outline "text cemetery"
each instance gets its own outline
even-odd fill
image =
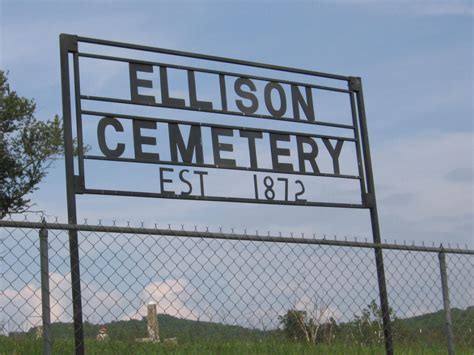
[[[77,140],[79,148],[78,169],[74,186],[75,193],[211,201],[358,208],[365,208],[369,202],[365,193],[365,177],[361,134],[359,111],[359,79],[350,77],[209,56],[164,50],[160,55],[143,57],[143,53],[134,49],[124,57],[112,56],[108,53],[77,51],[73,63]],[[100,85],[98,74],[104,66],[114,71],[118,81]],[[118,176],[125,171],[140,179],[140,185],[129,179],[110,179],[111,174]],[[226,63],[226,70],[216,69],[217,62]],[[341,191],[352,191],[347,199]]]

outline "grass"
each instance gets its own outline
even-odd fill
[[[180,344],[176,347],[171,347],[161,344],[115,341],[100,342],[87,338],[85,346],[87,354],[138,354],[224,354],[277,354],[294,355],[305,354],[335,354],[376,355],[384,353],[384,348],[380,346],[356,346],[348,344],[340,344],[336,343],[331,345],[321,344],[315,346],[303,343],[292,342],[284,340],[240,341],[199,341]],[[18,339],[10,337],[0,337],[0,355],[42,354],[42,340]],[[417,355],[422,354],[444,354],[448,351],[445,347],[420,345],[406,346],[395,348],[397,354]],[[74,344],[72,339],[59,339],[54,342],[53,354],[73,354]],[[473,349],[456,349],[458,354],[473,354]]]

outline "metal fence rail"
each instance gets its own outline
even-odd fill
[[[110,339],[133,341],[146,336],[147,303],[156,302],[161,337],[175,337],[184,342],[213,337],[223,338],[289,336],[300,337],[299,333],[292,333],[286,321],[291,316],[305,316],[303,325],[318,324],[320,331],[313,341],[319,344],[349,344],[353,346],[371,346],[383,351],[384,336],[373,251],[377,247],[383,250],[395,349],[419,349],[427,346],[468,352],[473,349],[474,309],[473,250],[454,248],[388,244],[375,244],[364,241],[330,239],[304,235],[283,236],[270,234],[230,233],[178,229],[142,228],[94,225],[0,221],[1,256],[0,293],[0,310],[1,340],[41,337],[44,353],[50,352],[54,341],[74,337],[68,230],[78,230],[81,279],[83,327],[85,339],[95,338],[101,326],[108,326]]]

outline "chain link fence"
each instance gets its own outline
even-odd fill
[[[74,337],[68,229],[78,228],[83,327],[86,349],[94,347],[103,327],[110,342],[124,342],[131,349],[138,344],[135,340],[147,338],[147,304],[156,303],[160,339],[177,338],[180,345],[209,341],[240,341],[313,343],[327,351],[359,348],[384,352],[383,329],[374,256],[374,245],[365,241],[329,239],[316,236],[275,236],[232,232],[228,233],[193,230],[152,229],[94,225],[72,226],[61,224],[0,221],[1,254],[0,297],[0,339],[5,349],[20,349],[27,341],[40,349],[43,336],[39,228],[47,229],[51,328],[51,341],[74,349],[74,342],[66,342]],[[454,345],[458,353],[472,353],[474,349],[474,251],[466,249],[447,249],[431,247],[384,244],[383,249],[395,351],[413,353],[422,348],[445,353],[448,346],[445,308],[441,283],[440,255],[446,256],[448,286]]]

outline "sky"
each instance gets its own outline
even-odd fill
[[[169,1],[14,1],[0,0],[0,69],[8,71],[10,86],[21,95],[36,99],[38,119],[49,119],[62,112],[59,59],[59,33],[65,33],[262,62],[344,75],[361,76],[363,84],[382,237],[386,241],[465,244],[473,246],[473,141],[473,7],[471,1],[274,1]],[[368,210],[331,209],[318,207],[301,207],[98,196],[78,196],[78,222],[126,223],[167,226],[204,227],[279,233],[329,235],[371,238],[370,219]],[[31,198],[35,205],[34,209],[61,221],[67,220],[64,162],[59,158]],[[147,178],[123,166],[113,178],[102,175],[105,180],[122,182],[139,189]],[[237,194],[248,187],[232,176],[212,179],[214,187]],[[119,74],[108,67],[97,73],[94,86],[113,88],[115,82],[106,75]],[[319,180],[306,180],[309,187],[317,185]],[[104,172],[104,165],[93,172]]]
[[[389,242],[473,246],[473,154],[474,150],[473,25],[474,8],[471,1],[380,1],[362,0],[302,1],[0,1],[0,69],[7,71],[11,89],[37,102],[37,119],[46,120],[62,112],[58,34],[64,33],[262,62],[362,78],[382,238]],[[81,270],[85,319],[95,323],[144,316],[146,302],[159,300],[159,312],[191,319],[200,319],[252,326],[276,326],[276,318],[292,306],[306,310],[314,300],[330,300],[328,315],[344,322],[377,296],[374,263],[369,249],[236,242],[204,239],[81,233]],[[86,195],[77,197],[79,222],[154,227],[194,228],[226,231],[270,233],[285,235],[372,239],[369,211],[333,208],[226,203]],[[398,315],[409,316],[441,309],[436,255],[384,251],[389,298]],[[40,286],[37,277],[37,235],[16,231],[15,238],[8,238],[3,290],[3,309],[13,322],[12,329],[40,324]],[[50,231],[52,302],[53,320],[71,321],[67,240],[63,231]],[[122,185],[137,190],[156,187],[157,166],[138,167],[129,163],[117,167],[96,161],[85,170],[90,174],[86,182],[105,188]],[[64,161],[58,158],[32,198],[34,211],[40,211],[50,220],[67,221]],[[81,61],[82,91],[127,93],[127,68],[105,65],[87,68]],[[467,258],[454,255],[448,257],[453,307],[463,308],[472,304]],[[313,199],[353,200],[357,190],[336,180],[323,185],[323,178],[287,176],[291,184],[300,178]],[[226,174],[211,168],[208,187],[235,197],[253,191],[252,181],[236,173]],[[315,111],[323,117],[338,117],[344,107],[323,96],[315,96]],[[159,111],[176,119],[199,117],[214,123],[216,118],[179,111]],[[294,124],[263,120],[251,123],[263,128],[296,129]],[[85,125],[84,135],[94,154],[97,150],[96,127]],[[186,98],[185,87],[177,74],[171,94]],[[198,84],[200,96],[215,101],[212,86]],[[246,119],[215,116],[229,124],[242,125]],[[151,110],[133,107],[133,114],[150,114]],[[235,157],[242,158],[242,145],[235,144]],[[340,159],[344,170],[351,155]],[[230,70],[228,65],[214,65],[216,69]],[[41,214],[33,213],[28,218],[35,221]],[[129,125],[125,142],[131,144]],[[152,89],[141,93],[160,94]]]

